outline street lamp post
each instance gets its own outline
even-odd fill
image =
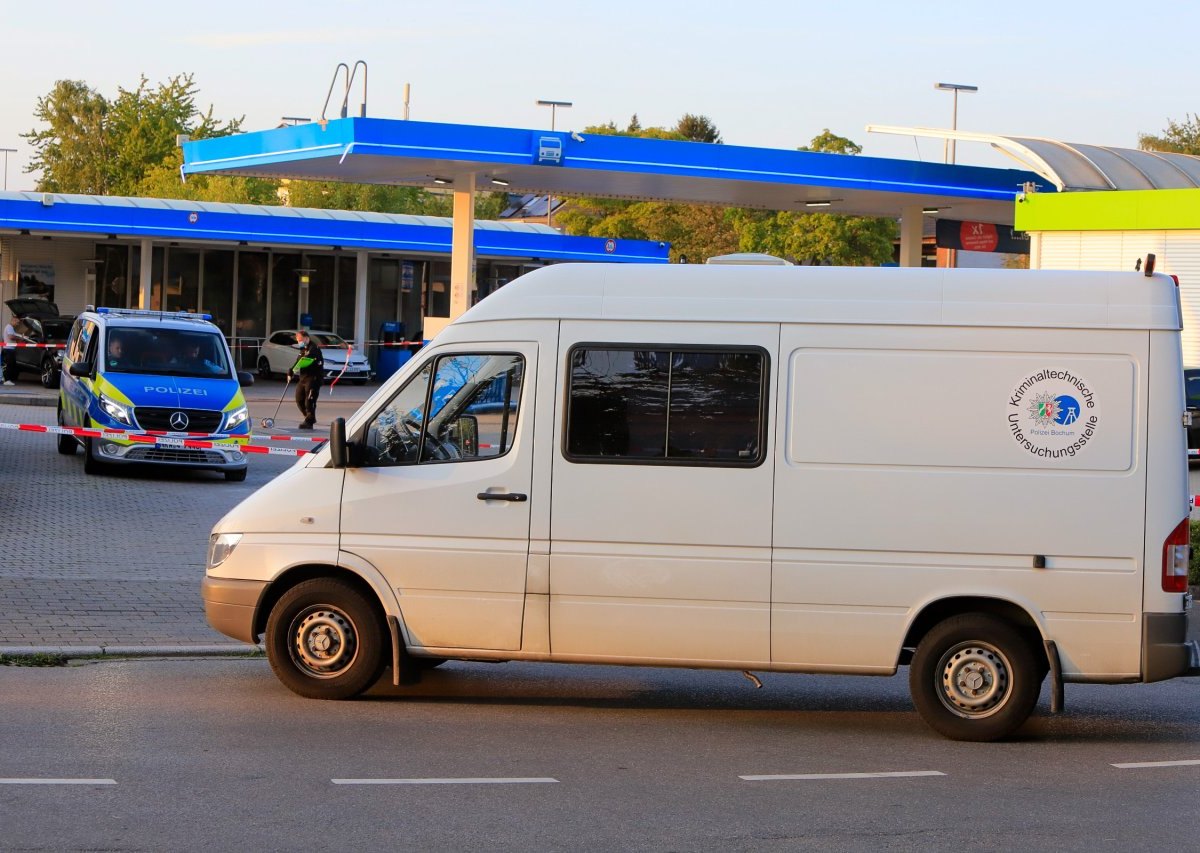
[[[8,157],[9,153],[17,153],[17,149],[13,148],[0,148],[0,152],[4,152],[4,170],[3,189],[7,192],[7,179]]]
[[[555,130],[556,111],[558,107],[569,108],[573,106],[573,102],[537,99],[536,105],[541,106],[549,106],[551,109],[551,131]],[[552,227],[552,218],[553,196],[548,194],[547,199],[547,225]]]
[[[935,83],[935,89],[953,92],[953,99],[952,130],[957,130],[957,105],[959,92],[977,92],[979,87],[972,85],[948,83]],[[944,144],[944,162],[953,164],[955,160],[955,140],[947,139]]]

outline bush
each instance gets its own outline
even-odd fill
[[[1191,549],[1189,565],[1189,585],[1200,585],[1200,520],[1192,520],[1190,523],[1190,539]]]

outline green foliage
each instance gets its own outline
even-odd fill
[[[846,266],[877,265],[891,261],[898,226],[891,219],[785,212],[770,213],[739,211],[735,215],[735,223],[739,236],[740,251],[766,253],[801,263]]]
[[[860,146],[849,139],[832,133],[828,128],[824,128],[822,133],[813,138],[808,146],[802,146],[797,149],[801,151],[858,155],[863,150]]]
[[[1139,134],[1138,145],[1142,150],[1200,155],[1200,117],[1192,114],[1186,114],[1183,122],[1168,121],[1168,126],[1161,136],[1149,134]]]
[[[36,652],[28,654],[0,654],[0,666],[29,667],[62,667],[67,665],[69,660],[67,656],[59,653]]]
[[[81,81],[58,81],[46,96],[39,98],[34,115],[45,127],[21,134],[35,150],[26,171],[41,170],[40,191],[122,195],[136,195],[149,172],[179,156],[175,138],[180,134],[201,138],[232,134],[240,130],[240,119],[222,122],[214,118],[211,107],[203,114],[196,105],[197,88],[191,74],[181,74],[151,88],[144,76],[134,90],[120,88],[116,98],[111,101]]]
[[[684,140],[717,144],[722,142],[720,134],[715,126],[709,118],[705,116],[687,113],[679,119],[674,130],[678,137]]]

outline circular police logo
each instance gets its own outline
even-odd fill
[[[1008,399],[1007,420],[1010,435],[1024,451],[1041,458],[1053,459],[1072,458],[1083,451],[1096,434],[1100,420],[1099,404],[1090,383],[1070,371],[1046,368],[1026,377],[1016,387]]]
[[[185,431],[189,424],[189,419],[185,412],[179,411],[172,413],[169,419],[169,423],[172,429],[176,431]]]

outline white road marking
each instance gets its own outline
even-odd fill
[[[896,772],[852,773],[804,774],[772,775],[743,775],[738,778],[748,781],[820,780],[867,779],[945,776],[945,773],[938,771],[900,771]]]
[[[558,779],[547,777],[481,777],[475,778],[468,777],[464,778],[371,778],[349,779],[330,779],[334,785],[444,785],[467,784],[526,784],[559,783]]]
[[[1146,762],[1116,763],[1112,764],[1113,767],[1120,769],[1137,769],[1146,768],[1169,767],[1200,765],[1200,760],[1174,760],[1172,761]]]
[[[0,784],[15,785],[117,785],[116,781],[112,779],[64,778],[0,778]]]

